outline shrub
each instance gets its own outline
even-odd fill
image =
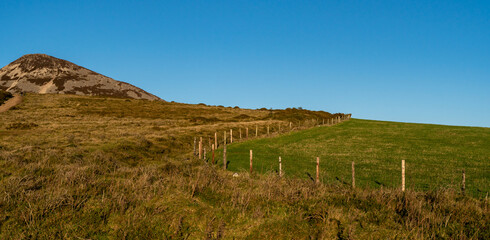
[[[13,95],[9,92],[2,90],[0,90],[0,104],[1,106],[4,102],[13,97]]]

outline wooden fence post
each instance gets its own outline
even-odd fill
[[[212,164],[215,164],[215,146],[216,145],[212,144]]]
[[[231,128],[230,131],[230,143],[233,143],[233,132]]]
[[[203,159],[206,160],[206,147],[204,147],[203,150]]]
[[[242,138],[242,131],[240,127],[239,132],[239,137],[241,141]]]
[[[322,125],[325,125],[325,121],[326,120],[322,119]]]
[[[289,122],[289,125],[291,131],[292,129],[292,122]]]
[[[252,174],[253,170],[253,152],[254,151],[250,150],[250,174]]]
[[[227,168],[226,152],[226,145],[224,145],[223,152],[223,169],[226,170]]]
[[[246,139],[248,139],[248,134],[249,136],[248,132],[249,134],[248,128],[247,126],[246,131]]]
[[[282,177],[282,161],[280,155],[279,158],[279,176]]]
[[[258,137],[258,125],[256,125],[255,137]]]
[[[402,191],[405,191],[405,160],[402,160]]]
[[[355,164],[353,160],[352,163],[352,188],[355,189]]]
[[[194,137],[194,145],[193,150],[194,148],[193,153],[195,157],[197,155],[196,148],[197,141],[197,137]]]
[[[214,141],[215,139],[215,148],[219,147],[218,146],[217,136],[217,132],[215,132],[214,139],[215,137]]]
[[[320,159],[321,158],[317,157],[316,172],[316,183],[319,183],[320,182],[319,177],[319,167]]]
[[[463,168],[462,175],[462,187],[461,185],[462,194],[465,195],[465,171]]]
[[[267,125],[267,135],[268,137],[270,132],[269,129],[269,125]]]
[[[201,136],[199,143],[199,159],[202,159],[202,138]]]
[[[281,130],[281,124],[279,122],[278,127],[279,130],[278,130],[280,134]]]
[[[227,138],[226,140],[227,133],[228,132],[224,131],[224,138],[223,142],[224,140],[224,145],[228,144],[227,143]]]

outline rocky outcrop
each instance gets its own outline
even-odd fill
[[[0,89],[15,93],[23,92],[46,93],[73,94],[95,96],[106,96],[128,98],[154,100],[160,100],[160,98],[128,83],[118,81],[67,61],[43,54],[29,54],[23,56],[15,61],[0,69]]]

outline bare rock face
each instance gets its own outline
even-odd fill
[[[45,93],[73,94],[95,96],[105,96],[152,100],[161,100],[158,97],[130,84],[112,79],[67,61],[43,54],[29,54],[23,56],[15,61],[0,69],[0,89],[12,92],[31,92],[44,94]]]

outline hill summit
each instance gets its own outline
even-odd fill
[[[0,69],[0,90],[5,90],[11,92],[31,92],[44,94],[45,93],[73,94],[95,96],[107,96],[128,98],[154,100],[159,100],[160,98],[128,83],[118,81],[77,65],[71,62],[44,54],[29,54],[23,56],[4,67]]]

